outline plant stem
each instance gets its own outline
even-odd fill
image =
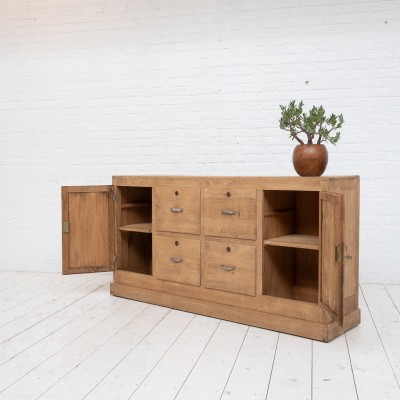
[[[288,130],[291,134],[291,136],[297,140],[300,144],[304,144],[304,142],[296,135],[299,135],[297,134],[302,132],[300,130],[300,132],[296,132],[295,128],[289,123],[289,130]]]

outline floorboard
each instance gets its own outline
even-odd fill
[[[359,298],[362,318],[361,324],[355,328],[346,333],[346,337],[354,376],[357,393],[360,400],[375,400],[380,399],[391,400],[400,399],[400,391],[392,368],[375,326],[374,322],[365,302],[364,298],[361,294]]]
[[[88,395],[135,347],[163,319],[167,313],[168,309],[142,303],[142,310],[131,319],[127,324],[105,343],[97,349],[60,380],[43,395],[40,399],[51,399],[66,400],[81,399]]]
[[[196,363],[190,374],[182,386],[176,398],[179,399],[191,399],[195,400],[210,399],[217,399],[221,397],[225,386],[247,333],[249,326],[234,323],[226,321],[222,321]]]
[[[381,341],[397,380],[398,385],[400,381],[400,314],[395,304],[385,287],[382,285],[367,284],[362,286],[362,290],[370,312]]]
[[[38,398],[41,396],[89,356],[97,349],[104,344],[130,320],[134,314],[135,315],[143,309],[143,305],[138,303],[125,300],[122,305],[120,301],[116,301],[117,307],[97,324],[80,336],[74,341],[41,364],[18,381],[3,393],[11,398],[22,398],[27,392],[34,398]],[[42,379],[44,375],[47,379]]]
[[[222,396],[223,400],[234,399],[238,400],[245,399],[255,399],[265,400],[267,393],[267,384],[271,374],[278,337],[279,333],[253,327],[250,327],[229,377]]]
[[[51,304],[43,308],[43,312],[33,314],[26,318],[21,318],[8,324],[1,328],[0,333],[0,337],[4,339],[0,346],[0,365],[31,346],[77,317],[95,305],[101,300],[109,296],[109,292],[108,285],[104,285],[104,281],[83,286],[72,296],[60,300],[55,307]]]
[[[78,315],[77,317],[47,336],[44,336],[36,343],[27,348],[0,366],[0,374],[2,378],[0,381],[0,392],[5,389],[36,368],[75,340],[101,321],[106,316],[119,306],[121,299],[111,298],[106,295],[102,297],[96,296],[88,296],[87,301],[87,310]]]
[[[54,302],[69,292],[74,290],[85,283],[94,279],[94,277],[86,276],[86,279],[74,280],[70,280],[66,281],[58,276],[53,279],[51,279],[42,284],[35,287],[36,291],[30,291],[30,294],[24,299],[19,299],[20,303],[14,307],[0,313],[0,327],[25,315],[30,314],[34,311],[44,306],[48,303]]]
[[[0,400],[100,400],[104,399],[125,400],[177,399],[182,400],[265,400],[334,400],[396,400],[400,399],[400,345],[400,285],[361,284],[360,301],[362,320],[360,325],[328,344],[298,337],[111,296],[108,291],[112,273],[69,275],[49,273],[0,271]]]
[[[357,400],[357,393],[353,376],[352,367],[345,336],[340,336],[328,344],[316,341],[313,341],[312,369],[313,375],[312,382],[313,396],[313,400],[335,400],[340,399],[353,400]]]
[[[202,353],[216,330],[220,322],[219,320],[197,315],[190,322],[177,339],[141,383],[130,398],[138,400],[145,399],[174,399]]]
[[[276,351],[272,373],[268,389],[267,400],[279,400],[283,399],[300,400],[311,400],[312,384],[312,342],[311,340],[285,334],[279,334],[279,338]]]
[[[128,399],[171,346],[194,317],[195,315],[179,311],[173,310],[167,313],[165,317],[137,345],[96,387],[86,398],[92,400],[112,400]]]
[[[400,313],[400,285],[385,285],[385,289],[386,289],[390,297],[398,312]]]

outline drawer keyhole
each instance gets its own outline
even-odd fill
[[[175,241],[175,246],[179,246],[179,241]]]
[[[179,192],[177,191],[175,191],[175,196],[179,196]]]
[[[232,193],[231,195],[231,192],[227,192],[226,195],[228,198],[231,197]]]
[[[227,246],[229,247],[226,247],[226,251],[229,252],[231,252],[231,247]]]

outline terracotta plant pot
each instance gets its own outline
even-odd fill
[[[304,177],[309,176],[321,176],[324,172],[326,168],[328,161],[328,153],[325,145],[321,144],[301,144],[296,146],[293,152],[293,164],[296,171],[299,175]]]

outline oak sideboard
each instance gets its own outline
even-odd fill
[[[62,187],[63,274],[104,271],[114,271],[110,291],[114,295],[283,332],[323,341],[329,341],[360,323],[360,311],[358,306],[359,214],[359,176],[329,177],[199,177],[177,176],[113,176],[111,186]]]

